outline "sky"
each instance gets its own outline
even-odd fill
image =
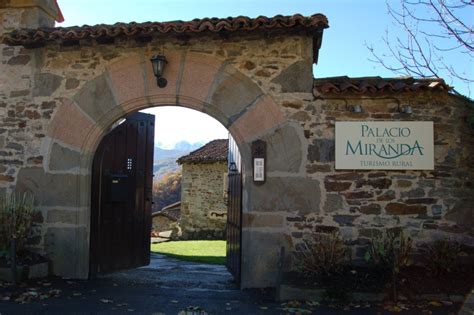
[[[387,6],[384,0],[225,0],[135,0],[131,1],[117,0],[57,0],[66,21],[57,25],[66,27],[77,25],[112,24],[118,22],[132,22],[186,20],[208,17],[224,17],[244,15],[249,17],[282,15],[290,15],[298,13],[308,16],[320,12],[328,17],[330,28],[324,31],[323,41],[319,56],[319,63],[313,69],[314,77],[325,77],[346,75],[354,77],[369,76],[381,76],[392,77],[397,75],[378,64],[370,61],[372,57],[366,45],[371,45],[382,55],[386,50],[382,39],[387,31],[393,36],[401,34],[387,12]],[[207,115],[189,110],[190,119],[182,117],[182,108],[164,108],[156,112],[157,137],[155,141],[170,145],[175,142],[189,139],[193,142],[203,142],[216,138],[227,137],[227,131],[216,121],[210,122]],[[474,66],[472,58],[464,56],[453,56],[447,63],[461,65],[469,77],[474,78]],[[464,95],[469,95],[469,87],[454,81],[446,80]],[[176,128],[176,115],[180,115],[182,136],[164,132]],[[474,25],[474,12],[465,12],[470,20]],[[392,4],[397,5],[398,0],[387,0]],[[191,125],[193,121],[199,122],[192,130]]]
[[[210,116],[201,112],[187,108],[174,106],[163,106],[146,109],[142,111],[155,115],[155,146],[165,149],[173,149],[175,144],[183,140],[192,144],[199,143],[206,143],[214,139],[224,139],[228,138],[228,130],[216,120]]]

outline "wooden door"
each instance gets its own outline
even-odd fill
[[[127,117],[125,121],[111,130],[104,138],[100,144],[94,157],[92,179],[91,232],[90,251],[90,272],[92,277],[98,273],[106,273],[148,265],[150,260],[150,244],[153,166],[154,136],[154,116],[142,113],[136,113]]]
[[[233,276],[236,282],[240,283],[241,269],[241,237],[242,215],[242,186],[241,163],[240,154],[237,146],[234,140],[229,135],[229,151],[228,164],[229,168],[228,175],[228,203],[227,226],[227,251],[226,255],[227,259],[227,267]]]

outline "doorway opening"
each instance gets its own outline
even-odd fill
[[[217,264],[224,262],[235,283],[240,283],[242,208],[242,168],[240,153],[237,145],[228,132],[228,139],[189,143],[167,143],[155,138],[155,132],[159,128],[160,118],[155,124],[155,116],[160,117],[159,110],[170,107],[160,107],[131,114],[116,122],[102,140],[94,156],[92,178],[91,233],[90,238],[90,276],[94,277],[142,267],[170,272],[170,259],[190,261],[199,264],[201,254],[189,254],[190,247],[204,241],[220,239],[225,260],[216,260]],[[167,247],[184,248],[185,254],[163,252],[165,257],[152,251],[160,251],[162,241]],[[166,133],[176,133],[181,124],[177,123]],[[209,243],[202,242],[203,251],[209,249]],[[210,268],[210,274],[218,270]],[[223,158],[222,147],[226,149]],[[125,272],[128,277],[133,273]],[[198,120],[198,126],[204,122]],[[223,206],[218,203],[221,198]],[[196,110],[184,109],[191,112]]]

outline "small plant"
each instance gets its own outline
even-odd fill
[[[398,233],[392,230],[386,230],[382,235],[372,238],[368,249],[364,257],[367,262],[371,262],[376,266],[382,269],[390,270],[392,275],[392,281],[393,297],[396,302],[397,298],[397,280],[401,269],[410,265],[411,263],[412,241],[409,237],[405,237],[402,230]]]
[[[17,251],[22,249],[31,230],[32,225],[35,213],[36,213],[34,206],[34,199],[31,195],[26,193],[19,195],[12,193],[0,197],[0,249],[5,251],[9,249],[12,240],[15,240]]]
[[[305,276],[312,277],[319,275],[329,275],[335,273],[340,272],[343,266],[348,263],[350,258],[349,254],[349,250],[342,240],[339,232],[334,232],[329,234],[324,234],[314,233],[311,240],[304,240],[299,249],[294,253],[296,260],[296,269]]]
[[[425,244],[424,249],[424,261],[426,268],[436,276],[444,275],[454,270],[458,262],[458,258],[461,251],[461,247],[459,243],[455,241],[448,239],[441,239],[433,242]]]
[[[375,265],[384,269],[389,269],[398,273],[401,268],[411,265],[411,261],[412,239],[405,237],[402,230],[398,233],[388,230],[380,236],[372,238],[370,242],[369,247],[365,254],[364,258],[367,262],[371,262]]]
[[[388,269],[390,266],[390,253],[392,245],[392,239],[385,234],[384,237],[372,237],[368,248],[364,256],[365,261],[369,263],[370,262],[376,266],[382,269]]]

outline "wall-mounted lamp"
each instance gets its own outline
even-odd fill
[[[157,80],[157,83],[158,87],[163,88],[167,85],[167,81],[163,76],[164,69],[167,62],[166,57],[163,55],[154,55],[150,60],[152,64],[153,70],[153,72]]]
[[[412,114],[412,107],[409,105],[405,105],[401,107],[399,111],[402,113],[407,114]]]
[[[362,109],[361,105],[352,105],[354,106],[350,106],[349,109],[351,112],[356,113],[362,113]]]

